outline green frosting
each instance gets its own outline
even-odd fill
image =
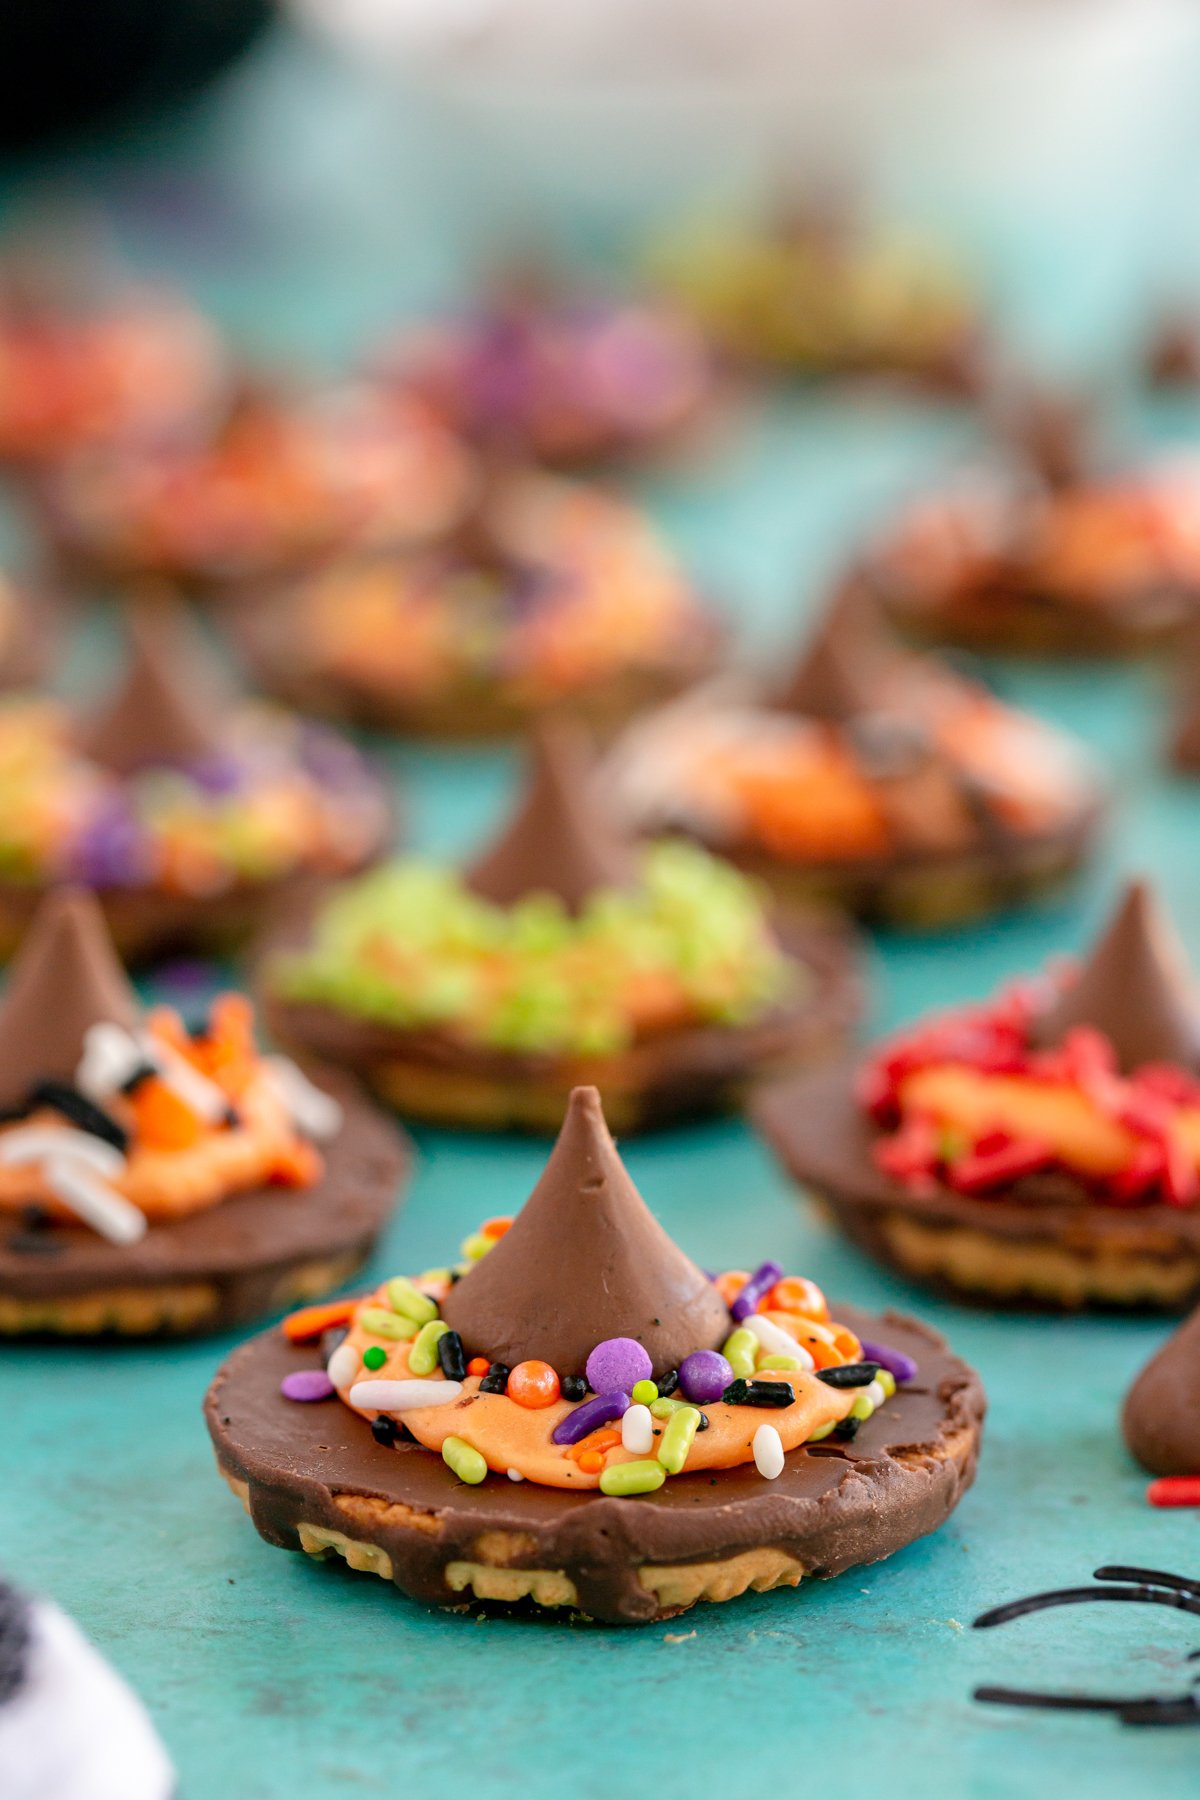
[[[640,886],[628,892],[601,891],[573,918],[553,895],[533,894],[511,908],[499,908],[472,894],[452,868],[411,860],[395,861],[344,887],[320,913],[307,949],[278,958],[270,974],[275,993],[403,1028],[441,1027],[471,1041],[517,1052],[610,1053],[630,1045],[639,1029],[628,999],[665,975],[681,999],[682,1019],[738,1024],[795,995],[802,973],[772,937],[757,888],[731,866],[690,844],[664,840],[645,851]]]

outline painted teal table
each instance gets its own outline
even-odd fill
[[[428,1614],[373,1580],[267,1548],[215,1475],[198,1408],[228,1340],[176,1348],[9,1348],[0,1352],[0,1564],[65,1604],[144,1695],[180,1770],[184,1800],[426,1796],[484,1800],[828,1793],[967,1796],[974,1800],[1080,1792],[1101,1800],[1196,1793],[1200,1732],[1126,1732],[1104,1718],[987,1712],[969,1698],[978,1681],[1178,1692],[1200,1635],[1186,1620],[1152,1609],[1082,1608],[975,1635],[969,1621],[983,1606],[1123,1560],[1200,1573],[1200,1517],[1151,1511],[1116,1433],[1118,1398],[1164,1330],[1155,1322],[992,1317],[934,1302],[879,1273],[816,1224],[745,1127],[725,1122],[631,1146],[628,1164],[650,1202],[700,1261],[714,1267],[775,1255],[840,1296],[919,1310],[983,1371],[992,1405],[979,1482],[945,1530],[883,1565],[798,1591],[751,1598],[640,1632]],[[50,190],[97,202],[130,256],[173,269],[229,322],[265,346],[331,353],[396,303],[428,300],[449,282],[455,254],[411,169],[381,197],[403,159],[379,167],[344,80],[289,47],[268,49],[212,112],[163,140],[57,171]],[[783,405],[751,428],[725,466],[652,496],[715,592],[727,595],[760,644],[783,641],[858,519],[964,443],[963,422],[824,400]],[[1070,901],[950,937],[884,939],[873,950],[877,1025],[971,994],[1086,936],[1126,867],[1154,870],[1200,960],[1199,790],[1163,779],[1157,762],[1161,688],[1150,671],[999,672],[1004,690],[1081,732],[1113,767],[1118,813],[1103,865]],[[481,1216],[519,1206],[544,1155],[537,1145],[422,1131],[416,1183],[373,1272],[435,1263]],[[503,759],[388,751],[411,797],[416,841],[441,850],[464,844],[495,814],[511,772]],[[369,191],[337,208],[335,177],[300,127],[309,104],[343,108],[352,155]],[[1195,432],[1196,416],[1155,420],[1163,432]]]

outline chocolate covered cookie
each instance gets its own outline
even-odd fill
[[[219,1467],[267,1541],[382,1576],[425,1605],[526,1601],[618,1624],[669,1618],[696,1603],[831,1575],[887,1555],[943,1523],[973,1478],[985,1401],[977,1377],[931,1332],[907,1319],[830,1310],[813,1282],[785,1275],[778,1263],[708,1278],[667,1238],[632,1185],[607,1131],[594,1089],[573,1094],[561,1134],[539,1183],[516,1220],[491,1219],[465,1244],[462,1264],[392,1281],[344,1310],[344,1335],[325,1359],[311,1341],[327,1319],[303,1317],[242,1346],[215,1377],[205,1407]]]

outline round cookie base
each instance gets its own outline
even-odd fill
[[[1035,1177],[1028,1178],[1022,1197],[972,1198],[940,1185],[930,1194],[914,1195],[876,1168],[870,1152],[878,1134],[853,1097],[853,1068],[844,1065],[770,1087],[755,1100],[753,1119],[787,1171],[852,1242],[878,1262],[926,1288],[964,1304],[1034,1310],[1182,1311],[1200,1301],[1200,1213],[1162,1206],[1120,1210],[1051,1194],[1039,1202]]]
[[[1162,650],[1178,642],[1200,610],[1200,593],[1170,592],[1132,599],[1120,608],[1074,603],[1048,596],[1008,589],[988,590],[950,607],[909,607],[881,580],[872,589],[893,626],[911,640],[929,647],[950,646],[983,654],[1023,657],[1105,660],[1133,659]]]
[[[0,1215],[0,1336],[138,1337],[196,1335],[242,1325],[319,1296],[351,1280],[369,1257],[398,1200],[411,1163],[408,1144],[392,1122],[375,1110],[345,1076],[321,1071],[321,1084],[346,1110],[343,1131],[325,1150],[325,1174],[312,1188],[299,1190],[272,1187],[232,1196],[213,1207],[167,1223],[153,1224],[137,1245],[116,1246],[82,1226],[53,1226],[31,1237],[17,1216]]]
[[[671,699],[715,671],[725,651],[728,631],[712,614],[701,619],[673,660],[618,669],[562,695],[535,695],[503,682],[464,682],[427,695],[391,692],[306,662],[297,644],[296,605],[286,593],[241,594],[226,607],[224,623],[261,691],[305,713],[347,725],[439,741],[468,743],[495,741],[524,734],[542,718],[561,712],[605,738],[639,712]]]
[[[767,1482],[751,1464],[732,1470],[672,1478],[655,1493],[631,1499],[550,1489],[492,1474],[479,1486],[462,1485],[438,1456],[408,1441],[387,1448],[375,1442],[368,1423],[338,1401],[304,1406],[283,1400],[278,1387],[287,1372],[314,1364],[313,1349],[288,1344],[278,1330],[262,1334],[237,1350],[214,1379],[204,1406],[219,1468],[267,1542],[318,1557],[341,1556],[351,1568],[380,1575],[419,1603],[453,1609],[483,1603],[530,1604],[612,1624],[645,1623],[672,1618],[701,1600],[721,1601],[880,1560],[941,1525],[973,1480],[985,1405],[979,1378],[928,1328],[890,1313],[876,1319],[838,1307],[852,1328],[909,1352],[920,1362],[918,1378],[871,1418],[850,1443],[823,1442],[788,1454],[782,1476]]]
[[[780,941],[813,972],[813,989],[794,1005],[742,1026],[699,1026],[645,1040],[619,1055],[588,1057],[518,1055],[474,1046],[431,1032],[410,1032],[349,1017],[325,1006],[274,999],[260,982],[262,1011],[273,1035],[295,1055],[349,1067],[375,1094],[403,1116],[432,1123],[484,1130],[512,1129],[552,1136],[560,1129],[570,1091],[579,1084],[599,1087],[611,1129],[620,1136],[739,1108],[758,1081],[820,1062],[843,1052],[863,1011],[865,997],[855,939],[838,924],[790,920],[779,925]]]

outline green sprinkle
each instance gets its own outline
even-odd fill
[[[419,1321],[380,1308],[366,1308],[359,1316],[359,1321],[365,1330],[374,1336],[395,1340],[404,1340],[414,1337],[419,1328]]]
[[[760,1357],[757,1366],[759,1371],[773,1370],[791,1372],[802,1372],[807,1370],[808,1365],[798,1357],[785,1353],[775,1353]]]
[[[467,1484],[476,1485],[484,1480],[488,1472],[488,1467],[484,1457],[464,1440],[456,1436],[447,1436],[442,1445],[442,1459],[460,1479]]]
[[[682,1471],[699,1425],[701,1415],[699,1409],[694,1406],[685,1404],[680,1407],[671,1418],[664,1431],[657,1452],[658,1460],[668,1473],[677,1474]]]
[[[649,1404],[649,1409],[653,1417],[662,1420],[670,1419],[677,1412],[690,1403],[671,1397],[661,1396]]]
[[[887,1398],[891,1398],[896,1393],[896,1383],[894,1375],[888,1370],[880,1369],[875,1378],[884,1392]]]
[[[634,1383],[631,1396],[633,1401],[650,1407],[659,1396],[657,1386],[653,1381],[644,1379]]]
[[[735,1378],[750,1378],[755,1374],[759,1342],[755,1335],[748,1328],[740,1327],[733,1331],[722,1346],[722,1353],[730,1364]]]
[[[446,1266],[423,1271],[420,1276],[420,1280],[431,1285],[447,1285],[450,1281],[451,1271]]]
[[[830,1421],[811,1431],[807,1442],[817,1442],[829,1436],[835,1428],[838,1421]]]
[[[629,1496],[650,1492],[662,1486],[666,1478],[666,1471],[659,1461],[642,1460],[618,1464],[608,1467],[601,1473],[599,1484],[601,1491],[608,1495]]]
[[[409,1372],[414,1376],[423,1377],[432,1374],[438,1365],[438,1340],[451,1329],[442,1319],[435,1319],[423,1324],[408,1355]]]
[[[383,1348],[377,1345],[372,1345],[365,1350],[362,1358],[363,1366],[370,1371],[375,1371],[382,1367],[387,1359],[387,1354]]]
[[[411,1281],[404,1277],[395,1277],[388,1281],[386,1288],[388,1304],[396,1313],[408,1315],[420,1325],[437,1317],[437,1305],[432,1299],[418,1291]]]
[[[849,1416],[864,1421],[872,1416],[875,1409],[874,1403],[865,1393],[859,1392],[856,1397],[851,1407]]]
[[[478,1261],[492,1249],[495,1240],[482,1233],[476,1233],[463,1240],[460,1248],[463,1255],[471,1263]]]

